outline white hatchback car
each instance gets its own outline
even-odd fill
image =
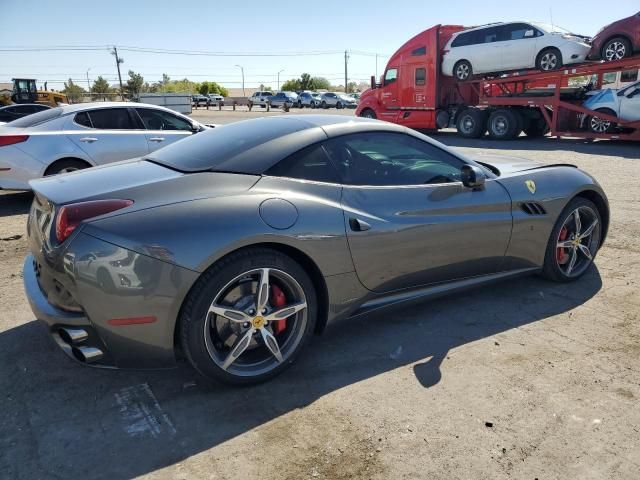
[[[29,180],[37,178],[146,155],[160,148],[207,128],[185,116],[165,108],[153,105],[124,102],[78,104],[55,108],[33,114],[0,126],[0,189],[29,190]]]
[[[469,29],[454,34],[445,47],[442,65],[443,74],[454,77],[461,82],[467,80],[476,74],[496,73],[519,69],[534,68],[545,71],[555,70],[567,64],[584,62],[590,50],[587,37],[576,35],[558,27],[534,22],[513,22],[511,23],[497,23]]]
[[[604,89],[593,93],[582,105],[586,108],[628,121],[636,121],[640,120],[640,82],[618,89]],[[617,126],[615,123],[595,116],[587,116],[583,118],[587,128],[594,133],[610,133],[616,130]]]

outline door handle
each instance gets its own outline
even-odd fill
[[[362,231],[366,231],[371,229],[371,225],[364,221],[354,217],[349,218],[349,224],[352,231],[360,232]]]
[[[165,140],[165,138],[163,137],[152,137],[148,140],[155,142],[161,142]]]
[[[90,143],[92,143],[98,141],[98,138],[92,137],[84,137],[80,139],[81,142]]]

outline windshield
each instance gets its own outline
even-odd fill
[[[32,114],[13,121],[6,124],[6,126],[21,128],[30,127],[34,126],[62,115],[64,109],[57,107]]]
[[[570,31],[556,25],[549,24],[545,23],[532,22],[534,26],[535,25],[549,33],[554,33],[571,34],[571,32]]]

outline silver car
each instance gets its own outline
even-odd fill
[[[338,109],[347,107],[356,108],[357,102],[353,98],[342,92],[327,92],[322,94],[321,99],[321,108],[327,108],[334,107]]]
[[[312,108],[316,108],[320,106],[322,99],[321,94],[314,92],[303,92],[299,94],[297,106],[300,108],[307,107]]]
[[[110,103],[68,105],[39,112],[0,126],[0,189],[30,190],[29,181],[38,178],[146,155],[158,149],[207,128],[185,116],[162,107],[144,104],[114,102]]]

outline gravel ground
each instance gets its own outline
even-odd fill
[[[561,286],[533,277],[476,290],[460,298],[447,298],[393,312],[332,324],[324,336],[315,338],[303,358],[280,378],[258,387],[236,389],[207,384],[184,365],[170,371],[134,372],[96,370],[73,364],[56,348],[34,318],[23,295],[21,269],[26,250],[25,225],[31,194],[0,192],[0,448],[0,477],[17,479],[150,477],[184,479],[309,478],[440,479],[465,478],[569,479],[636,479],[640,468],[640,292],[640,195],[635,176],[640,172],[640,144],[521,138],[512,142],[468,141],[444,132],[435,138],[468,154],[487,149],[549,163],[572,162],[596,176],[608,194],[612,211],[610,234],[591,271],[579,282]],[[223,123],[266,113],[197,111],[193,116],[206,122]]]

